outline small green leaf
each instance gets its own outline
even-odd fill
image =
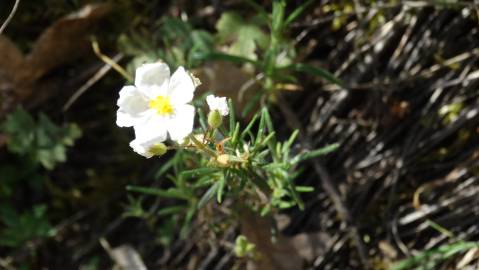
[[[284,24],[284,16],[286,4],[283,0],[274,0],[273,2],[272,15],[272,20],[271,24],[272,32],[275,33],[281,33]]]
[[[180,237],[183,239],[187,237],[189,231],[191,226],[191,222],[196,212],[196,207],[193,207],[193,206],[189,208],[186,214],[185,220],[181,229],[180,233]]]
[[[264,206],[260,212],[260,216],[264,217],[264,216],[268,215],[271,211],[271,205],[267,204],[269,205]]]
[[[229,115],[229,136],[232,138],[235,130],[236,119],[235,115],[235,111],[232,99],[228,99]]]
[[[174,198],[178,199],[189,200],[190,198],[188,195],[181,191],[176,189],[171,189],[165,190],[154,188],[145,187],[133,186],[127,186],[126,188],[128,192],[129,191],[137,192],[145,194],[158,196],[168,198]]]
[[[248,101],[244,107],[241,115],[243,116],[241,117],[246,117],[255,107],[260,101],[264,94],[264,92],[260,91],[256,92],[253,97]]]
[[[229,54],[254,60],[257,60],[256,50],[257,46],[262,48],[266,48],[269,42],[268,37],[259,26],[245,21],[242,16],[235,12],[224,12],[216,24],[218,32],[219,43],[227,44],[232,43],[228,50]]]
[[[188,178],[195,177],[199,177],[203,175],[209,175],[219,170],[217,168],[213,168],[205,167],[204,168],[200,168],[196,169],[188,170],[181,172],[181,176]]]
[[[197,111],[198,111],[199,119],[200,124],[203,130],[206,131],[208,129],[207,118],[204,112],[200,107]]]
[[[258,63],[256,60],[240,56],[218,52],[212,52],[202,55],[203,58],[199,59],[200,60],[207,60],[226,61],[238,64],[245,64],[249,63],[254,65],[258,65]]]
[[[185,207],[183,206],[173,206],[169,207],[163,208],[157,212],[158,216],[164,216],[176,214],[180,213],[185,210]]]
[[[258,114],[255,114],[254,116],[243,131],[240,137],[241,137],[242,140],[248,133],[250,131],[257,120],[258,118]]]
[[[307,192],[313,192],[314,190],[314,188],[309,186],[296,186],[295,189],[298,192],[304,193]]]
[[[314,1],[315,0],[309,0],[302,4],[291,13],[286,19],[284,25],[287,26],[291,23],[305,11]]]
[[[223,194],[225,183],[225,178],[223,177],[222,176],[219,180],[219,186],[217,190],[217,202],[220,203],[222,202]]]
[[[300,155],[296,157],[293,161],[293,163],[297,163],[304,160],[310,159],[323,155],[327,154],[336,150],[339,146],[338,142],[324,147],[322,148],[307,152]]]
[[[255,144],[259,144],[262,139],[263,135],[265,131],[265,108],[263,108],[261,112],[261,115],[258,130],[256,137],[256,139]]]
[[[156,180],[161,178],[164,174],[174,166],[177,161],[178,163],[177,157],[179,152],[176,152],[174,157],[165,162],[156,173],[155,173],[153,178]]]
[[[240,129],[240,127],[239,123],[236,123],[236,124],[233,134],[231,141],[231,143],[233,147],[237,145]]]
[[[432,270],[437,269],[437,265],[442,262],[447,260],[452,256],[460,252],[464,252],[471,249],[479,247],[479,244],[475,242],[467,242],[459,241],[455,243],[446,244],[434,249],[426,250],[421,252],[414,256],[400,261],[395,264],[390,268],[393,270],[400,270],[415,269]]]
[[[204,194],[200,200],[197,208],[199,209],[205,206],[213,197],[216,193],[220,185],[220,183],[219,182],[215,182]]]
[[[314,76],[318,76],[323,78],[332,83],[342,86],[344,85],[343,82],[327,70],[317,67],[312,66],[307,64],[297,63],[299,64],[293,64],[289,66],[285,67],[285,69],[292,69],[298,72],[306,73]]]

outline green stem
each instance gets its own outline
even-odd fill
[[[210,155],[213,157],[216,157],[216,153],[207,146],[195,138],[194,135],[190,134],[189,137],[192,142],[201,150]]]

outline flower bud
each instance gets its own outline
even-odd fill
[[[208,117],[208,123],[210,126],[211,127],[215,129],[221,126],[222,122],[222,116],[218,110],[213,110],[209,112]]]
[[[217,156],[216,161],[222,166],[227,166],[229,163],[230,159],[229,155],[225,154],[220,154],[222,155]]]
[[[148,149],[148,151],[149,153],[155,156],[160,156],[164,155],[167,151],[168,150],[167,146],[163,143],[157,143],[153,145]]]

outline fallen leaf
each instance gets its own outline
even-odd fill
[[[51,72],[88,55],[93,56],[90,45],[89,37],[93,32],[94,26],[110,11],[110,4],[93,4],[86,6],[77,12],[64,17],[55,22],[43,32],[34,44],[32,50],[28,55],[24,56],[12,41],[4,35],[0,36],[0,76],[0,119],[4,118],[6,113],[14,108],[19,104],[28,104],[38,100],[43,101],[54,94],[64,78],[51,77],[47,79],[43,78]]]
[[[55,68],[74,61],[87,53],[91,53],[91,48],[89,36],[92,32],[92,27],[109,12],[110,6],[106,4],[97,4],[95,5],[88,5],[77,12],[66,16],[60,19],[42,33],[35,43],[31,52],[26,58],[26,70],[24,75],[29,77],[34,80],[38,79]]]
[[[260,255],[258,260],[248,262],[248,269],[253,270],[287,270],[302,269],[304,262],[313,260],[317,257],[326,252],[328,245],[331,245],[331,240],[327,234],[323,233],[313,233],[309,234],[305,233],[299,234],[292,237],[287,237],[281,234],[276,235],[275,241],[273,243],[271,230],[272,224],[271,219],[267,217],[262,217],[248,210],[244,210],[240,213],[241,219],[241,234],[245,236],[249,242],[253,243]]]

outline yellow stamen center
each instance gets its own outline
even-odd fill
[[[152,99],[149,103],[149,107],[156,110],[160,115],[164,116],[172,114],[174,110],[172,105],[170,101],[170,97],[166,96],[159,96],[154,99]]]

